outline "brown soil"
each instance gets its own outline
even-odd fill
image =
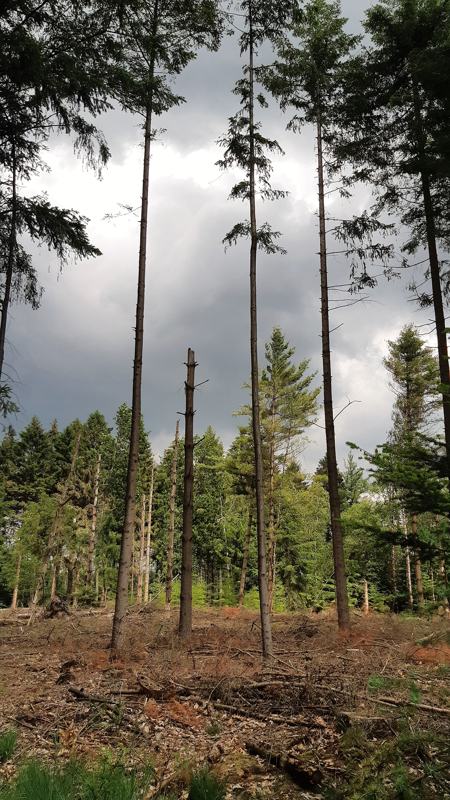
[[[177,610],[169,614],[150,606],[129,613],[127,640],[119,659],[111,663],[108,649],[112,618],[111,611],[78,612],[56,620],[38,619],[27,626],[26,611],[0,613],[0,728],[16,726],[20,732],[19,748],[15,761],[32,754],[45,759],[74,756],[94,758],[106,750],[123,755],[131,765],[153,761],[159,782],[172,775],[175,785],[193,765],[208,762],[228,782],[231,797],[307,798],[320,785],[338,780],[342,765],[338,747],[344,730],[356,719],[374,736],[383,736],[379,731],[393,730],[398,713],[419,715],[422,728],[443,730],[450,717],[419,706],[443,708],[448,700],[447,680],[450,649],[445,643],[445,620],[403,619],[388,615],[353,618],[351,635],[340,636],[333,615],[274,615],[275,657],[270,665],[261,664],[258,614],[234,609],[195,611],[192,641],[182,646],[177,638]],[[420,693],[420,701],[411,702],[411,681]],[[429,647],[415,644],[435,632]],[[276,766],[270,767],[264,757],[268,752]]]

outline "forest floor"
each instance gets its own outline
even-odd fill
[[[226,782],[229,798],[383,798],[398,797],[449,798],[450,644],[448,623],[442,619],[405,618],[388,615],[353,616],[351,635],[341,637],[332,614],[286,614],[273,616],[275,657],[268,667],[261,664],[258,614],[244,609],[195,610],[193,637],[187,645],[178,642],[176,608],[169,614],[149,606],[129,612],[126,643],[121,660],[110,661],[108,648],[112,619],[111,610],[79,611],[58,619],[37,619],[27,626],[26,610],[0,612],[0,730],[15,727],[19,732],[19,746],[12,760],[0,767],[2,777],[13,776],[18,764],[29,756],[51,762],[71,757],[91,759],[105,755],[137,768],[153,763],[155,781],[145,797],[158,797],[166,787],[182,798],[189,770],[206,763]],[[378,793],[369,793],[374,780],[380,788]],[[410,793],[400,793],[402,782],[410,788]]]

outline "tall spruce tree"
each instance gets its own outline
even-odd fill
[[[405,269],[414,267],[409,257],[417,253],[424,272],[422,280],[411,280],[411,287],[420,305],[433,307],[438,351],[446,448],[450,474],[450,374],[444,299],[449,287],[448,273],[442,253],[449,246],[449,167],[448,134],[449,112],[448,91],[442,87],[450,61],[448,42],[450,20],[447,0],[382,0],[368,10],[364,27],[373,40],[371,45],[348,65],[339,112],[342,134],[334,149],[342,165],[351,164],[356,178],[373,184],[375,191],[374,216],[387,215],[398,217],[405,232]]]
[[[123,623],[128,603],[128,579],[131,563],[136,507],[136,488],[139,463],[139,423],[141,412],[141,390],[142,380],[148,213],[149,201],[149,175],[153,120],[171,107],[182,102],[183,98],[171,92],[171,82],[195,56],[200,46],[217,47],[220,37],[220,21],[215,0],[138,0],[125,16],[124,23],[126,45],[125,49],[126,57],[123,70],[118,72],[118,94],[124,108],[140,115],[143,120],[144,144],[138,267],[132,398],[132,420],[128,464],[124,522],[122,537],[111,645],[113,651],[120,647],[123,637]]]
[[[272,657],[272,637],[267,572],[265,515],[264,506],[264,484],[258,359],[257,308],[257,256],[259,250],[268,254],[277,254],[285,252],[277,243],[280,233],[273,231],[268,223],[257,226],[257,198],[276,199],[284,196],[284,192],[272,188],[270,184],[271,166],[267,153],[281,152],[278,142],[265,138],[261,131],[261,124],[256,120],[255,103],[265,106],[267,101],[257,90],[257,70],[255,62],[260,47],[266,42],[273,41],[292,13],[293,3],[288,0],[274,4],[265,0],[243,0],[235,6],[241,34],[239,40],[241,55],[246,55],[242,78],[237,81],[234,92],[240,99],[241,108],[229,121],[228,134],[219,141],[225,150],[223,159],[218,162],[222,168],[240,168],[244,174],[243,179],[232,188],[231,197],[248,203],[249,217],[245,221],[237,223],[224,239],[226,245],[235,244],[242,238],[250,241],[250,334],[252,423],[255,469],[256,509],[260,606],[263,658]]]
[[[292,39],[283,38],[278,46],[279,60],[266,74],[266,83],[280,99],[282,107],[295,109],[295,116],[289,126],[298,131],[305,123],[313,123],[316,132],[318,184],[320,269],[323,381],[325,424],[327,448],[327,463],[338,619],[340,629],[349,628],[349,614],[341,518],[341,504],[339,492],[333,402],[329,311],[329,292],[327,243],[325,166],[324,151],[328,139],[334,101],[339,84],[340,69],[358,40],[344,31],[346,19],[341,16],[339,2],[324,0],[310,0],[295,18],[292,27]]]

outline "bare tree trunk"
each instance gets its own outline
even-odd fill
[[[249,552],[253,521],[253,509],[250,499],[249,504],[248,522],[243,551],[243,557],[241,571],[239,593],[239,601],[238,599],[239,608],[242,608],[244,599],[249,553]]]
[[[3,370],[8,312],[11,299],[11,292],[15,258],[17,230],[17,172],[15,142],[12,145],[12,187],[11,210],[11,223],[8,246],[8,251],[6,264],[4,289],[1,307],[0,330],[0,381],[3,373]]]
[[[392,545],[391,552],[391,568],[392,588],[394,595],[397,595],[397,577],[396,556],[396,552],[395,545]]]
[[[368,583],[366,579],[364,579],[363,582],[364,597],[363,606],[363,612],[365,616],[369,615],[369,598]]]
[[[17,605],[19,588],[20,580],[21,568],[22,556],[20,552],[17,558],[15,578],[12,599],[10,608],[14,611],[17,609]]]
[[[171,485],[169,501],[169,519],[167,543],[167,561],[166,576],[165,599],[165,607],[166,611],[170,611],[171,607],[173,577],[174,537],[175,525],[175,510],[177,479],[177,466],[179,435],[179,419],[176,424],[174,447],[171,469]]]
[[[146,111],[145,128],[141,210],[137,297],[136,312],[135,343],[133,374],[132,415],[128,464],[124,522],[122,535],[111,643],[111,650],[113,654],[119,650],[123,642],[124,632],[124,621],[128,605],[128,585],[134,537],[137,476],[139,464],[139,435],[141,415],[141,397],[144,327],[147,231],[149,196],[149,175],[152,132],[153,92],[151,88]],[[158,26],[158,0],[155,0],[151,36],[155,39]],[[155,50],[153,46],[149,72],[150,83],[152,86],[155,70]]]
[[[137,593],[136,600],[138,605],[142,605],[143,595],[143,583],[145,564],[144,560],[145,540],[146,505],[146,498],[144,492],[142,497],[141,514],[139,558],[137,584]]]
[[[420,557],[416,552],[415,557],[415,568],[416,582],[418,605],[418,609],[423,610],[425,602],[424,597],[424,587],[423,582],[422,567]]]
[[[147,539],[146,544],[145,567],[144,592],[144,603],[148,603],[149,601],[150,566],[151,552],[152,530],[152,510],[153,500],[154,478],[154,468],[152,465],[150,484],[148,503],[147,526]]]
[[[134,539],[133,540],[132,561],[131,565],[130,576],[130,599],[133,603],[134,599],[134,594],[135,572],[135,546]]]
[[[405,550],[406,574],[406,578],[408,597],[408,605],[411,610],[414,604],[412,586],[411,570],[410,555],[409,546],[407,545]]]
[[[57,596],[57,585],[59,576],[60,564],[59,558],[54,560],[52,570],[52,574],[50,596],[50,600],[53,601]]]
[[[350,623],[342,528],[341,521],[341,506],[339,493],[333,403],[330,340],[328,281],[325,202],[323,150],[322,127],[319,98],[317,117],[318,178],[319,188],[320,265],[321,295],[322,345],[324,402],[324,406],[327,452],[327,465],[330,509],[337,611],[339,628],[344,631],[349,629]]]
[[[91,587],[95,581],[95,558],[96,538],[97,516],[98,506],[99,484],[101,461],[101,453],[99,453],[97,459],[94,482],[94,493],[92,514],[88,550],[88,583]]]
[[[272,395],[271,414],[271,438],[269,450],[269,493],[268,504],[269,508],[268,541],[268,589],[269,607],[271,613],[274,605],[273,604],[275,573],[275,551],[276,547],[275,536],[275,499],[274,494],[275,472],[275,399]]]
[[[450,479],[450,381],[449,358],[447,336],[447,328],[444,309],[441,275],[436,238],[436,230],[435,217],[429,172],[426,166],[426,138],[424,133],[420,99],[417,85],[413,82],[413,94],[417,133],[418,155],[422,163],[421,178],[427,242],[436,330],[440,381],[442,388],[442,399],[448,474]]]
[[[445,594],[443,603],[446,614],[448,615],[450,612],[449,602],[447,593],[448,591],[448,585],[446,565],[445,559],[442,559],[440,563],[439,572],[440,577],[443,583],[444,587]]]
[[[179,633],[184,639],[192,634],[192,531],[193,509],[193,466],[194,438],[193,433],[194,409],[195,371],[197,365],[195,361],[195,353],[189,347],[187,359],[187,379],[185,385],[186,402],[185,421],[185,437],[184,450],[185,454],[184,475],[183,519],[181,580],[180,612],[179,623]]]
[[[435,587],[434,571],[433,568],[432,564],[430,562],[430,578],[431,582],[432,602],[434,603],[436,602]]]
[[[264,499],[264,482],[260,416],[257,317],[257,257],[258,241],[256,211],[256,192],[255,183],[256,173],[254,105],[254,40],[252,6],[250,2],[249,7],[249,118],[249,192],[251,237],[250,260],[250,335],[251,369],[252,423],[255,471],[257,540],[258,550],[258,576],[263,659],[272,658],[273,650],[268,585]]]

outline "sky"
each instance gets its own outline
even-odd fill
[[[183,410],[186,348],[195,349],[198,382],[207,381],[196,393],[196,433],[211,424],[228,447],[240,421],[232,414],[248,399],[243,386],[249,376],[248,243],[225,251],[221,241],[229,229],[247,214],[241,204],[226,199],[239,173],[223,173],[215,163],[222,154],[216,140],[227,130],[227,118],[236,111],[236,99],[231,90],[241,71],[236,38],[227,38],[217,54],[202,52],[176,83],[177,90],[188,102],[161,118],[157,126],[165,129],[152,147],[143,385],[143,414],[155,454],[161,454],[173,437],[178,412]],[[36,414],[46,426],[56,417],[61,427],[77,417],[83,420],[96,408],[112,423],[115,411],[122,402],[131,403],[131,391],[139,216],[122,212],[121,205],[139,206],[142,164],[140,120],[115,109],[99,120],[113,154],[101,180],[76,159],[68,138],[52,139],[45,157],[50,170],[32,179],[29,192],[46,191],[52,203],[78,210],[88,218],[91,241],[103,251],[100,258],[67,265],[61,273],[54,257],[42,250],[33,253],[45,291],[40,311],[21,305],[12,307],[8,324],[6,364],[21,411],[11,423],[20,430]],[[259,341],[260,361],[274,325],[279,326],[296,351],[296,360],[309,359],[316,385],[320,386],[321,360],[317,205],[314,138],[310,128],[299,134],[285,133],[286,119],[273,103],[264,116],[264,133],[280,140],[286,155],[274,159],[273,185],[290,191],[286,199],[258,207],[259,222],[267,220],[280,232],[287,255],[258,258]],[[336,414],[348,405],[336,422],[338,454],[342,464],[349,440],[368,450],[384,440],[390,427],[393,397],[382,361],[387,351],[387,340],[395,338],[404,324],[426,322],[430,313],[418,312],[401,281],[381,282],[365,302],[332,312],[332,355]],[[302,444],[300,459],[304,471],[313,471],[325,450],[325,436],[320,417]],[[343,7],[351,31],[360,31],[359,21],[370,2],[363,0],[344,0]],[[348,266],[342,258],[330,258],[330,284],[344,283],[348,278]],[[370,190],[360,189],[349,207],[361,212],[370,201]],[[328,202],[328,212],[343,215],[338,197]]]

